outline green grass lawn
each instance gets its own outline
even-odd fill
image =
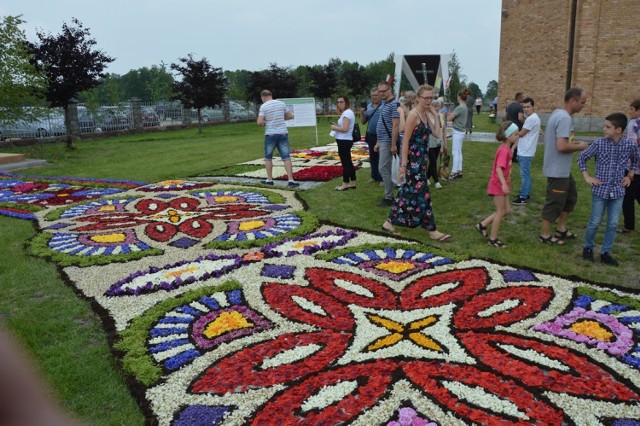
[[[33,357],[63,406],[87,423],[101,425],[144,424],[144,416],[127,384],[128,378],[121,372],[118,360],[112,355],[103,324],[88,301],[80,300],[53,264],[25,255],[24,243],[38,232],[32,223],[0,216],[0,287],[4,294],[0,301],[0,320],[19,340]],[[466,142],[463,146],[465,178],[446,183],[432,194],[438,228],[454,236],[451,242],[434,244],[434,250],[441,254],[454,253],[458,258],[473,257],[620,287],[638,287],[640,273],[636,268],[640,247],[640,237],[636,234],[618,236],[612,253],[622,266],[615,268],[583,262],[580,257],[584,229],[590,211],[590,193],[576,168],[574,172],[580,192],[577,210],[570,218],[569,227],[580,236],[563,247],[539,244],[538,239],[541,207],[544,197],[545,179],[541,176],[542,152],[540,147],[533,164],[533,195],[528,207],[515,207],[503,224],[499,235],[509,248],[504,250],[489,247],[473,226],[492,211],[493,203],[485,192],[497,143]],[[263,130],[253,123],[206,126],[201,133],[194,129],[166,131],[79,142],[76,150],[68,151],[63,144],[43,145],[7,150],[2,152],[24,152],[31,158],[44,158],[50,163],[47,167],[20,171],[25,174],[138,180],[149,182],[199,175],[214,174],[215,170],[245,161],[261,158],[263,150]],[[337,192],[333,190],[340,178],[299,194],[311,212],[323,221],[377,232],[390,210],[376,206],[383,194],[379,186],[368,183],[368,168],[358,171],[358,187],[357,191]],[[292,149],[307,148],[316,144],[316,128],[293,128],[290,134]],[[488,114],[474,115],[476,131],[495,131],[497,125],[488,121]],[[320,117],[317,132],[320,146],[330,142],[328,120]],[[426,231],[398,228],[404,238],[429,243]],[[514,166],[513,181],[515,191],[519,188],[518,168]]]

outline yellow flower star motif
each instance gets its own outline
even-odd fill
[[[174,209],[169,209],[164,213],[160,213],[149,216],[150,219],[163,221],[168,222],[174,224],[180,223],[184,219],[196,215],[197,213],[190,212],[178,211]]]
[[[387,262],[381,263],[375,267],[379,269],[396,274],[400,274],[415,268],[415,265],[408,262],[396,261],[391,261]]]
[[[405,324],[374,314],[367,314],[367,318],[373,323],[385,328],[390,332],[390,334],[380,338],[368,346],[367,350],[373,351],[389,347],[407,338],[419,346],[431,350],[440,352],[444,349],[435,340],[421,333],[422,330],[435,324],[438,320],[437,316],[431,316]]]
[[[604,342],[612,342],[614,338],[614,334],[609,331],[602,325],[599,322],[591,320],[586,320],[577,322],[571,325],[570,330],[575,332],[575,333],[584,335],[593,338],[597,339]]]

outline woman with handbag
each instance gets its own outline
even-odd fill
[[[382,230],[397,236],[398,232],[393,225],[405,226],[411,228],[422,227],[426,229],[431,240],[440,241],[448,241],[452,236],[436,230],[435,218],[432,208],[427,177],[427,170],[428,160],[427,155],[429,135],[433,134],[438,139],[441,135],[441,127],[437,112],[431,104],[433,100],[433,87],[424,84],[417,90],[417,104],[407,118],[402,147],[402,153],[399,173],[404,175],[405,179],[392,206],[388,217],[382,226]]]
[[[339,155],[343,169],[343,184],[334,188],[338,191],[342,191],[350,189],[356,189],[356,174],[354,165],[351,158],[351,149],[353,145],[353,131],[355,123],[355,116],[353,112],[350,108],[350,104],[349,99],[345,96],[341,96],[337,98],[337,111],[341,114],[337,123],[331,123],[331,131],[334,132],[338,148]]]

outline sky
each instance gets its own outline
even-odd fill
[[[389,54],[456,54],[467,82],[475,82],[484,93],[489,82],[498,79],[501,7],[501,0],[364,0],[347,2],[339,0],[310,1],[298,0],[259,1],[255,0],[101,0],[0,0],[0,16],[22,16],[24,23],[21,27],[29,41],[37,41],[36,31],[54,35],[61,33],[63,23],[73,26],[72,17],[79,20],[97,43],[95,48],[116,59],[105,71],[122,75],[133,69],[174,63],[191,53],[196,60],[206,58],[212,66],[230,71],[241,70],[257,71],[267,69],[273,62],[280,67],[296,67],[300,65],[325,65],[333,58],[365,65],[386,59]]]

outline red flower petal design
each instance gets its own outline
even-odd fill
[[[213,230],[213,226],[208,222],[200,218],[194,218],[185,221],[178,226],[178,230],[192,237],[197,238],[203,238],[207,236]]]
[[[637,400],[640,396],[625,385],[621,383],[600,367],[584,356],[577,354],[566,348],[514,336],[483,333],[468,332],[457,335],[465,345],[478,359],[498,372],[522,381],[527,386],[541,387],[556,392],[564,392],[580,396],[590,396],[606,400]],[[498,347],[499,343],[511,345],[523,350],[532,350],[569,367],[569,372],[561,371],[548,366],[543,368],[534,363],[528,363]]]
[[[383,395],[392,379],[392,375],[397,366],[395,362],[387,360],[377,360],[373,362],[343,366],[332,371],[324,372],[309,378],[298,385],[288,389],[281,394],[271,399],[252,421],[254,425],[294,425],[302,424],[319,425],[342,424],[358,416],[364,411],[377,403],[379,398]],[[352,393],[339,401],[329,405],[320,411],[310,410],[305,412],[301,408],[305,401],[326,386],[331,386],[346,381],[357,381],[358,386]],[[373,370],[376,374],[372,375]]]
[[[449,364],[436,362],[415,361],[403,363],[404,372],[411,380],[448,409],[471,421],[483,424],[493,425],[500,424],[525,424],[526,421],[518,421],[513,417],[485,411],[480,407],[458,397],[446,388],[442,382],[449,381],[455,381],[470,387],[477,387],[483,389],[487,392],[513,404],[528,417],[526,424],[562,424],[563,418],[563,412],[542,401],[515,382],[490,372],[479,370],[473,366]]]
[[[155,214],[159,212],[167,209],[168,207],[167,203],[161,200],[158,200],[146,198],[140,200],[134,205],[135,209],[143,214],[148,215]]]
[[[401,294],[401,307],[404,309],[416,309],[439,306],[454,302],[461,302],[473,296],[480,291],[484,289],[489,280],[486,270],[482,268],[473,268],[444,272],[420,278],[405,288]],[[422,294],[427,291],[432,290],[439,286],[444,286],[452,283],[456,285],[454,289],[446,289],[436,294],[426,297]]]
[[[199,208],[201,200],[195,198],[187,197],[179,197],[168,202],[169,206],[177,210],[186,211],[197,211]]]
[[[263,296],[268,304],[282,315],[295,321],[318,326],[322,328],[345,331],[350,331],[354,328],[355,322],[352,314],[350,310],[333,297],[312,288],[295,285],[289,285],[273,283],[263,285],[262,290]],[[294,299],[294,297],[305,299],[323,310],[327,315],[306,310],[298,303]]]
[[[522,320],[540,311],[553,296],[553,292],[551,289],[544,287],[521,286],[498,289],[481,294],[466,302],[462,308],[455,314],[454,318],[455,326],[460,330],[475,330],[502,325],[508,325]],[[483,311],[491,307],[506,301],[515,299],[520,300],[518,306],[507,310],[499,311],[485,317],[478,315]]]
[[[346,304],[356,304],[362,307],[378,308],[383,309],[397,309],[397,295],[390,290],[388,286],[363,276],[347,272],[341,272],[319,268],[310,268],[306,270],[306,275],[312,285],[322,290],[326,293],[342,301]],[[372,294],[370,295],[362,295],[346,289],[336,284],[336,280],[340,280],[352,283],[362,287]]]
[[[210,392],[221,395],[232,392],[244,392],[250,387],[266,387],[278,384],[287,384],[307,375],[316,373],[324,369],[345,351],[350,335],[331,331],[322,331],[306,334],[284,334],[275,339],[249,347],[224,358],[207,369],[203,376],[192,385],[192,391],[196,393]],[[288,363],[267,369],[260,368],[263,362],[285,351],[292,350],[301,346],[315,344],[323,348],[303,359],[292,363]]]
[[[177,232],[176,226],[175,225],[163,222],[154,222],[149,224],[145,228],[145,233],[151,238],[156,241],[163,242],[169,241]]]

